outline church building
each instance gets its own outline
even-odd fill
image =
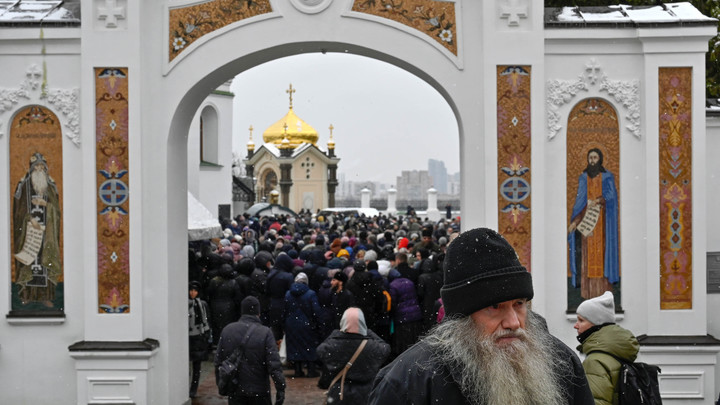
[[[335,191],[338,184],[337,169],[340,159],[335,156],[335,142],[333,138],[333,125],[329,126],[330,134],[326,152],[317,145],[319,135],[315,129],[296,115],[293,109],[293,94],[296,90],[291,85],[287,91],[289,95],[289,112],[263,132],[263,143],[256,151],[250,127],[250,139],[247,144],[247,156],[244,160],[247,176],[254,179],[255,202],[265,202],[278,203],[295,211],[308,210],[314,212],[320,209],[335,206]],[[274,195],[278,195],[278,201],[274,201]]]

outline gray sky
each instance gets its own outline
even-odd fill
[[[406,71],[381,61],[355,55],[329,54],[308,54],[283,58],[256,67],[236,76],[231,87],[234,94],[233,150],[245,157],[250,124],[254,127],[253,136],[256,147],[262,144],[262,133],[288,112],[289,100],[287,92],[290,82],[296,90],[293,96],[293,109],[297,116],[313,127],[319,134],[318,144],[324,151],[327,147],[330,123],[334,126],[333,137],[336,143],[336,155],[341,158],[338,169],[339,174],[345,174],[345,181],[378,181],[393,185],[402,170],[427,170],[427,162],[430,158],[444,161],[449,174],[459,171],[459,144],[457,123],[447,102],[428,84]]]

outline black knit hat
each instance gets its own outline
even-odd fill
[[[333,278],[340,281],[344,284],[348,282],[348,276],[341,270],[334,274]]]
[[[248,314],[251,315],[259,315],[261,310],[259,300],[253,296],[248,296],[242,300],[241,305],[241,314],[244,315]]]
[[[519,298],[532,299],[534,295],[531,275],[521,264],[513,247],[498,233],[486,228],[477,228],[462,233],[448,245],[444,262],[444,284],[441,291],[446,316],[459,315],[469,315],[479,310],[498,303]]]

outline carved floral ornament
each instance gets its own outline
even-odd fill
[[[555,79],[547,81],[547,97],[546,101],[547,111],[548,139],[553,139],[562,128],[560,108],[571,101],[581,91],[592,91],[596,92],[605,91],[624,107],[627,123],[626,128],[637,138],[641,137],[640,125],[639,80],[610,80],[602,71],[601,67],[593,57],[585,66],[584,71],[574,80],[561,80]]]
[[[48,89],[43,77],[43,71],[37,64],[33,64],[28,67],[24,81],[16,89],[0,88],[0,115],[14,108],[23,99],[31,103],[42,104],[52,106],[64,116],[61,121],[66,130],[64,131],[70,140],[76,145],[80,145],[80,138],[79,127],[80,123],[79,114],[79,89]],[[5,134],[0,120],[0,138]]]

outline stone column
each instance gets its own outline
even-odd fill
[[[427,190],[428,200],[427,216],[429,220],[434,221],[438,221],[440,218],[440,213],[437,207],[437,190],[432,187]]]
[[[291,172],[292,164],[287,163],[280,164],[281,173],[281,177],[279,183],[281,190],[281,204],[286,207],[289,207],[289,195],[291,187],[293,183],[291,176]]]
[[[397,195],[397,191],[395,188],[391,186],[391,187],[388,191],[388,203],[387,214],[390,215],[394,215],[397,213],[396,202]]]
[[[254,166],[252,165],[246,165],[246,174],[251,180],[252,178],[252,190],[250,194],[250,202],[249,206],[251,206],[257,202],[256,200],[257,196],[256,185],[256,180],[254,176]]]
[[[361,208],[370,208],[370,197],[371,191],[367,188],[363,188],[361,191]]]
[[[335,208],[335,196],[336,188],[339,183],[337,179],[337,164],[328,164],[328,179],[327,183],[328,197],[328,208]]]

